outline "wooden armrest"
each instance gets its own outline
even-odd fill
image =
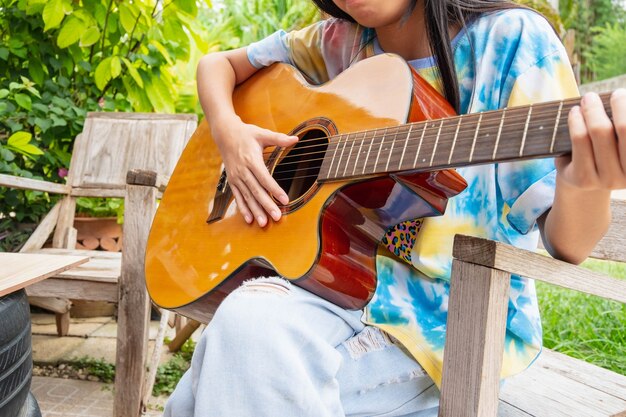
[[[168,176],[157,174],[156,172],[152,171],[136,169],[132,169],[127,172],[126,183],[129,185],[134,185],[149,186],[156,187],[160,192],[164,191],[168,183],[170,178]]]
[[[68,194],[70,189],[69,185],[54,183],[46,181],[34,179],[26,178],[3,174],[0,174],[0,186],[21,189],[39,191],[62,194]]]
[[[462,235],[455,235],[453,254],[454,258],[464,262],[475,264],[542,281],[563,287],[621,302],[626,304],[626,281],[620,280],[536,253],[517,248],[503,243],[485,239]]]

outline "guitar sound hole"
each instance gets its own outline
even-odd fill
[[[295,201],[307,193],[316,182],[320,169],[321,164],[328,145],[328,139],[325,131],[318,129],[306,131],[300,138],[299,142],[283,155],[273,171],[273,177],[286,192],[291,202]]]

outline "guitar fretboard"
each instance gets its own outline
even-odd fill
[[[580,102],[579,98],[511,108],[408,124],[380,129],[356,132],[339,136],[330,142],[320,169],[319,181],[328,181],[402,171],[426,171],[463,166],[524,159],[558,156],[571,152],[567,121],[569,110]],[[603,94],[601,98],[610,117],[609,94]]]

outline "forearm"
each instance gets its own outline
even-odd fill
[[[575,188],[564,182],[559,180],[557,175],[556,193],[553,206],[542,225],[542,235],[546,247],[552,256],[558,259],[577,264],[581,262],[586,258],[606,232],[611,219],[610,204],[610,190],[583,190]]]
[[[223,121],[237,117],[234,110],[232,96],[235,86],[243,82],[258,70],[248,62],[245,47],[237,50],[210,54],[203,57],[198,64],[197,73],[197,85],[200,102],[210,126],[219,126]]]

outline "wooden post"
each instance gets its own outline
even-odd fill
[[[460,261],[453,260],[446,337],[439,417],[493,417],[497,416],[500,377],[505,334],[510,282],[510,273]]]
[[[157,189],[153,184],[139,185],[134,184],[144,184],[134,171],[129,171],[127,178],[125,209],[124,235],[125,243],[122,255],[122,268],[119,286],[118,326],[117,339],[114,417],[136,417],[140,415],[143,387],[146,371],[150,301],[145,287],[144,266],[145,249],[151,222],[156,210]]]

